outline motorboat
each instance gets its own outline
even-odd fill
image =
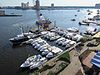
[[[58,42],[58,45],[63,45],[61,44],[67,40],[65,39],[61,40]]]
[[[60,40],[64,40],[66,39],[62,37],[55,41],[56,44],[58,44],[58,42],[62,41]]]
[[[67,49],[71,47],[71,45],[70,44],[66,44],[65,49]]]
[[[55,54],[57,54],[62,52],[64,51],[59,48],[54,46],[50,48],[52,49],[50,51]]]
[[[72,37],[76,35],[76,33],[72,33],[70,32],[66,34],[66,36],[68,39],[72,39]]]
[[[51,36],[50,41],[54,41],[60,38],[60,36],[58,35],[56,35],[52,37]]]
[[[47,49],[43,51],[42,54],[42,55],[46,55],[51,51],[48,51]]]
[[[87,29],[85,33],[84,34],[90,35],[94,35],[97,31],[97,29],[93,27],[87,27]]]
[[[76,41],[80,41],[82,37],[83,38],[84,37],[78,34],[76,34],[73,38],[72,36],[72,40]]]
[[[30,67],[33,62],[39,61],[42,57],[41,55],[33,55],[35,56],[28,57],[24,63],[20,65],[22,66],[19,67],[24,68]]]
[[[68,39],[66,39],[66,41],[62,43],[62,46],[65,47],[66,45],[67,44],[72,41]]]
[[[33,43],[34,39],[30,39],[24,42],[22,43],[29,44]]]
[[[89,26],[89,23],[87,23],[79,22],[79,25],[85,25]]]
[[[69,44],[72,45],[76,44],[76,42],[74,41],[70,41]]]
[[[50,52],[46,55],[46,59],[47,57],[49,59],[54,57],[53,53],[51,52]]]
[[[30,33],[23,33],[19,35],[16,36],[16,37],[8,39],[14,44],[20,44],[20,43],[28,40],[32,37],[29,37],[34,34],[32,33],[28,32]]]
[[[75,27],[71,27],[73,28],[67,28],[67,31],[70,32],[79,32],[79,29]]]
[[[71,21],[76,21],[76,19],[71,19]]]
[[[26,60],[20,67],[23,68],[29,67],[31,62],[34,60],[34,56],[30,56],[32,57],[28,57]]]
[[[100,15],[98,14],[92,18],[95,20],[100,20]]]
[[[42,57],[39,61],[33,62],[32,61],[30,68],[29,66],[30,70],[31,70],[39,67],[48,61],[47,60],[45,57]]]

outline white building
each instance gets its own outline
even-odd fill
[[[21,3],[21,7],[24,8],[29,8],[29,2],[25,3]]]

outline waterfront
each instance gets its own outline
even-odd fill
[[[6,13],[10,14],[11,13],[21,14],[24,16],[20,17],[0,17],[0,26],[1,24],[0,29],[0,75],[28,75],[29,73],[25,71],[20,71],[19,67],[24,60],[28,57],[28,55],[36,54],[37,52],[34,50],[33,50],[31,46],[17,47],[12,47],[12,45],[9,41],[9,38],[16,36],[18,34],[20,34],[20,30],[19,26],[22,25],[24,27],[24,31],[26,31],[32,27],[34,27],[34,22],[35,22],[37,18],[36,17],[36,12],[33,10],[12,10],[8,9],[7,11],[6,9]],[[86,12],[87,9],[83,9],[79,12],[76,11],[78,10],[43,10],[41,11],[45,17],[46,17],[52,20],[52,21],[56,21],[56,25],[60,27],[65,29],[69,27],[73,27],[73,26],[78,28],[82,31],[84,31],[86,26],[79,26],[78,23],[80,21],[88,16]],[[74,18],[77,20],[75,21],[71,21],[71,19],[72,19]],[[90,9],[93,10],[95,11],[95,9]],[[74,16],[77,15],[76,17]]]

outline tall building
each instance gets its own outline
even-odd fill
[[[52,2],[51,7],[54,7],[54,3],[53,4]]]
[[[95,4],[96,9],[97,8],[100,8],[100,2],[99,4]]]
[[[39,0],[36,0],[35,4],[36,2],[35,9],[39,10],[40,8],[40,4]]]
[[[54,9],[54,3],[52,3],[51,6],[52,9]]]
[[[21,7],[24,9],[29,8],[29,2],[25,3],[21,3]]]

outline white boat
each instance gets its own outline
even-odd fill
[[[58,44],[58,42],[65,39],[65,38],[62,37],[55,41],[56,44]]]
[[[73,28],[67,28],[67,31],[72,32],[79,32],[79,29],[75,27],[71,27]]]
[[[20,66],[21,68],[28,67],[29,67],[31,62],[34,60],[34,56],[30,56],[32,57],[28,57],[24,63]]]
[[[68,39],[66,39],[66,41],[62,43],[62,46],[66,46],[66,44],[67,44],[72,41]]]
[[[39,61],[31,63],[31,66],[29,67],[30,69],[31,70],[39,67],[48,61],[47,60],[44,56],[43,59],[42,57]]]
[[[76,34],[73,38],[72,36],[72,40],[76,41],[80,41],[82,37],[83,38],[84,37],[78,34]]]
[[[92,18],[95,20],[100,20],[100,15],[98,14]]]
[[[34,39],[28,39],[30,40],[23,42],[27,44],[32,44],[30,43],[34,42]]]
[[[43,51],[42,54],[42,55],[46,55],[51,51],[48,51],[47,49]]]
[[[19,67],[24,68],[32,66],[31,65],[31,63],[38,61],[43,57],[40,55],[34,55],[36,56],[32,56],[26,59],[26,61]]]
[[[76,44],[76,42],[74,41],[70,41],[69,44],[72,45]]]
[[[71,45],[70,44],[66,44],[65,49],[67,49],[71,47]]]
[[[52,49],[51,50],[49,50],[55,54],[57,54],[62,52],[64,51],[59,48],[54,46],[50,48]]]
[[[29,40],[31,37],[30,36],[34,34],[32,33],[28,32],[30,33],[23,33],[19,35],[16,36],[16,37],[8,39],[14,44],[18,44],[25,41]]]
[[[49,59],[54,57],[53,53],[51,52],[50,52],[46,55],[46,59],[47,57]]]
[[[66,34],[66,36],[68,39],[72,39],[72,37],[76,35],[76,33],[72,33],[70,32]]]
[[[97,29],[94,27],[87,27],[86,33],[84,34],[93,35],[97,32]]]

